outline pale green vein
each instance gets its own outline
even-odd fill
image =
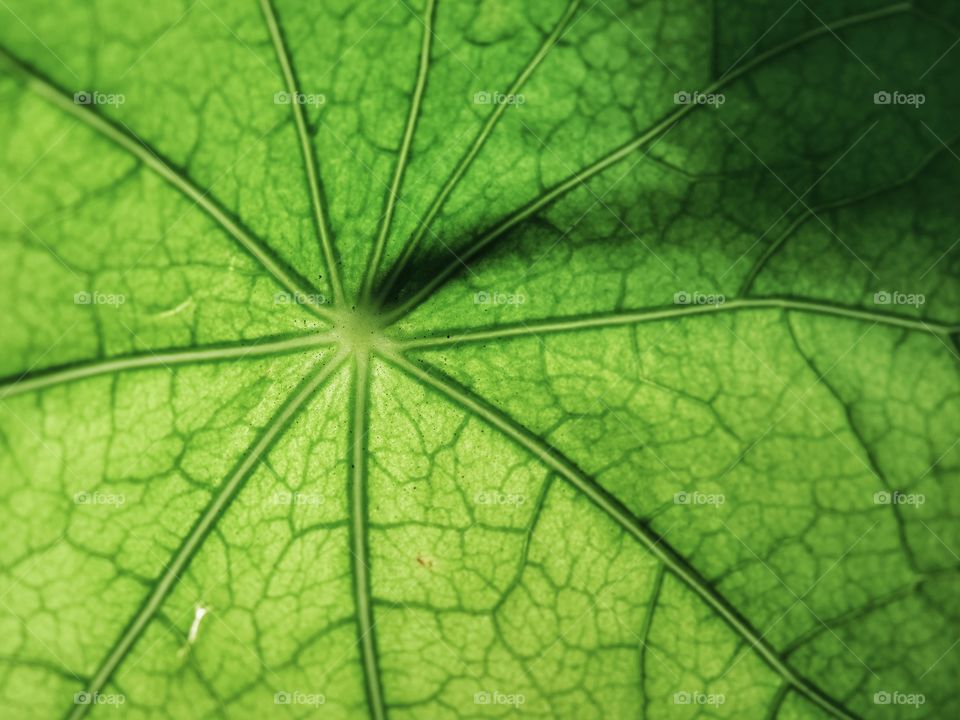
[[[369,568],[366,468],[366,437],[368,425],[369,357],[364,353],[355,353],[354,392],[351,431],[352,436],[351,449],[351,535],[354,595],[357,615],[358,644],[361,651],[366,693],[370,713],[374,720],[385,720],[386,714],[378,665],[372,607]]]
[[[335,300],[338,305],[343,303],[344,299],[343,289],[337,264],[333,240],[326,221],[320,179],[315,160],[314,151],[307,128],[303,104],[296,101],[296,95],[299,91],[293,69],[290,55],[271,0],[260,0],[261,8],[267,24],[278,60],[281,66],[288,92],[291,96],[290,106],[292,110],[305,166],[316,228],[319,234],[321,247],[329,273],[331,286]]]
[[[141,636],[178,581],[218,519],[237,495],[256,466],[306,403],[345,361],[346,355],[341,353],[315,371],[287,400],[263,430],[254,444],[244,455],[231,473],[216,490],[211,500],[158,579],[150,592],[107,656],[101,663],[85,691],[92,695],[100,692],[110,680],[118,667]],[[68,716],[69,720],[78,720],[84,717],[94,705],[74,705]]]
[[[585,183],[598,174],[616,164],[662,135],[689,114],[697,111],[706,105],[691,104],[681,106],[642,132],[637,137],[609,153],[588,166],[577,171],[498,223],[457,254],[455,258],[445,266],[406,300],[387,315],[388,321],[393,322],[410,312],[490,245],[560,197]],[[804,33],[783,44],[761,53],[715,82],[702,92],[706,94],[716,93],[774,58],[810,41],[834,34],[839,30],[892,16],[912,10],[908,3],[899,3],[878,10],[848,17]]]
[[[768,665],[799,692],[832,716],[852,720],[856,718],[840,704],[793,669],[749,622],[661,537],[636,517],[621,503],[571,461],[524,426],[434,369],[429,372],[415,365],[400,355],[391,355],[386,358],[393,364],[504,434],[565,479],[640,543],[727,622],[764,660]]]
[[[489,138],[508,107],[508,103],[501,103],[496,105],[468,150],[461,158],[454,170],[434,199],[430,207],[411,238],[407,243],[384,285],[381,298],[388,296],[393,286],[415,253],[421,241],[448,198],[469,168]],[[507,91],[506,95],[517,95],[534,72],[555,45],[575,14],[582,0],[573,0],[538,50],[514,81]]]
[[[528,322],[476,330],[443,332],[430,336],[398,340],[397,345],[404,349],[420,349],[511,338],[597,329],[679,318],[717,314],[738,311],[777,309],[786,311],[805,312],[868,322],[938,335],[949,335],[960,332],[960,325],[952,326],[930,321],[817,301],[786,298],[743,298],[712,305],[683,305],[560,319],[534,320]]]
[[[386,201],[386,207],[380,223],[380,228],[371,259],[364,273],[364,280],[362,284],[361,298],[365,301],[369,298],[372,286],[379,271],[386,245],[401,186],[408,164],[410,152],[422,104],[429,68],[436,0],[427,0],[423,22],[423,32],[417,77],[395,170]]]
[[[329,335],[309,335],[294,338],[258,343],[254,342],[194,349],[172,350],[155,353],[149,352],[49,368],[0,381],[0,399],[90,378],[123,371],[156,368],[171,368],[184,365],[287,354],[334,344],[335,338]]]
[[[29,88],[59,109],[76,118],[133,156],[198,206],[242,247],[289,292],[307,297],[306,306],[319,316],[329,320],[332,314],[314,298],[314,292],[305,281],[297,277],[280,262],[260,239],[255,237],[234,220],[209,194],[209,190],[202,190],[184,175],[173,168],[154,150],[130,131],[103,117],[90,106],[74,103],[71,95],[46,78],[30,65],[0,47],[0,56],[22,77]]]

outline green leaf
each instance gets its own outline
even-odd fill
[[[956,717],[960,647],[960,245],[958,239],[960,12],[941,3],[858,0],[685,1],[219,0],[142,2],[0,1],[0,303],[0,701],[4,717],[262,718],[313,717],[407,720],[523,715],[542,718],[765,718]]]

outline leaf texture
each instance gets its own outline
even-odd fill
[[[145,3],[3,0],[0,4],[0,303],[0,705],[4,717],[258,718],[308,717],[435,720],[523,715],[539,718],[949,718],[960,712],[960,483],[960,281],[959,11],[942,2],[817,1],[507,0],[206,0]]]

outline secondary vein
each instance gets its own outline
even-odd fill
[[[308,298],[305,306],[319,316],[329,320],[333,316],[315,300],[309,284],[284,266],[261,239],[256,237],[234,220],[224,208],[210,196],[210,190],[201,190],[184,174],[174,169],[159,153],[133,134],[127,127],[122,127],[93,110],[91,105],[75,104],[69,94],[30,65],[1,47],[0,57],[8,62],[33,91],[61,110],[83,122],[89,127],[128,152],[198,206],[242,247],[289,292]]]
[[[342,304],[344,300],[343,288],[337,263],[333,240],[325,218],[323,194],[313,148],[307,128],[303,105],[297,101],[298,88],[289,52],[271,0],[260,0],[261,6],[290,97],[290,104],[295,121],[298,136],[305,165],[316,227],[320,238],[320,244],[329,273],[331,286],[337,304]]]
[[[782,234],[769,244],[751,268],[740,287],[739,296],[745,297],[750,293],[757,278],[773,256],[777,254],[792,236],[809,220],[825,212],[842,209],[877,198],[885,194],[905,187],[917,180],[930,165],[950,151],[950,146],[957,142],[955,137],[948,145],[936,148],[908,174],[894,183],[871,189],[853,196],[845,197],[813,208],[807,207],[796,217],[792,220]]]
[[[575,172],[504,219],[476,239],[407,299],[387,315],[388,322],[395,322],[410,312],[490,245],[514,228],[560,197],[585,183],[596,175],[619,162],[663,134],[685,117],[706,105],[689,104],[669,113],[631,140],[585,167]],[[801,34],[793,39],[759,54],[750,61],[720,78],[704,90],[705,94],[715,93],[774,58],[814,39],[834,34],[838,30],[910,11],[912,6],[907,3],[899,3],[878,10],[851,16]]]
[[[508,103],[500,103],[495,106],[468,150],[461,158],[454,170],[434,199],[424,218],[420,222],[414,234],[404,247],[399,258],[385,283],[381,296],[386,297],[411,259],[436,216],[477,156],[508,107]],[[555,45],[575,14],[582,0],[573,0],[538,50],[514,81],[508,90],[507,95],[516,95]]]
[[[47,368],[0,380],[0,400],[14,396],[76,381],[122,371],[163,367],[169,368],[181,365],[286,354],[333,344],[336,340],[330,335],[312,335],[259,343],[246,343],[193,349],[171,350],[157,353],[147,352]]]
[[[654,321],[738,311],[773,309],[811,313],[869,322],[938,335],[950,335],[960,332],[960,325],[953,326],[936,322],[834,304],[828,302],[787,298],[740,298],[719,304],[699,305],[684,305],[661,308],[651,308],[569,318],[539,320],[470,331],[448,331],[417,338],[402,339],[396,344],[403,349],[420,349],[519,337],[630,325]]]
[[[765,661],[776,672],[799,692],[832,716],[849,720],[856,720],[854,716],[839,703],[794,670],[763,637],[709,582],[663,539],[599,484],[558,451],[518,422],[435,369],[428,372],[414,364],[401,355],[394,354],[386,357],[388,361],[495,428],[529,452],[571,484],[640,543],[672,573],[720,615]]]
[[[358,642],[361,652],[368,706],[374,720],[384,720],[386,716],[377,657],[369,574],[368,527],[368,509],[366,479],[367,458],[366,441],[368,426],[369,358],[365,353],[357,353],[355,357],[354,374],[354,392],[351,431],[351,535],[354,597],[356,606]]]
[[[346,355],[342,353],[323,365],[297,388],[263,430],[254,444],[239,461],[229,476],[220,486],[156,582],[136,613],[100,665],[85,690],[93,697],[104,688],[164,602],[202,545],[205,538],[242,488],[255,467],[300,410],[324,383],[344,362]],[[94,705],[77,704],[68,715],[68,720],[81,720]]]
[[[380,224],[380,228],[371,259],[365,272],[361,295],[364,300],[369,298],[372,285],[375,281],[381,264],[400,189],[407,166],[410,152],[422,104],[429,68],[436,0],[427,0],[423,22],[424,30],[422,39],[417,79],[394,175],[387,197],[385,210]]]

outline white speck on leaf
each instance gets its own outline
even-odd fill
[[[192,645],[196,641],[202,619],[209,611],[208,609],[198,605],[195,610],[195,615],[188,634],[188,644]]]

